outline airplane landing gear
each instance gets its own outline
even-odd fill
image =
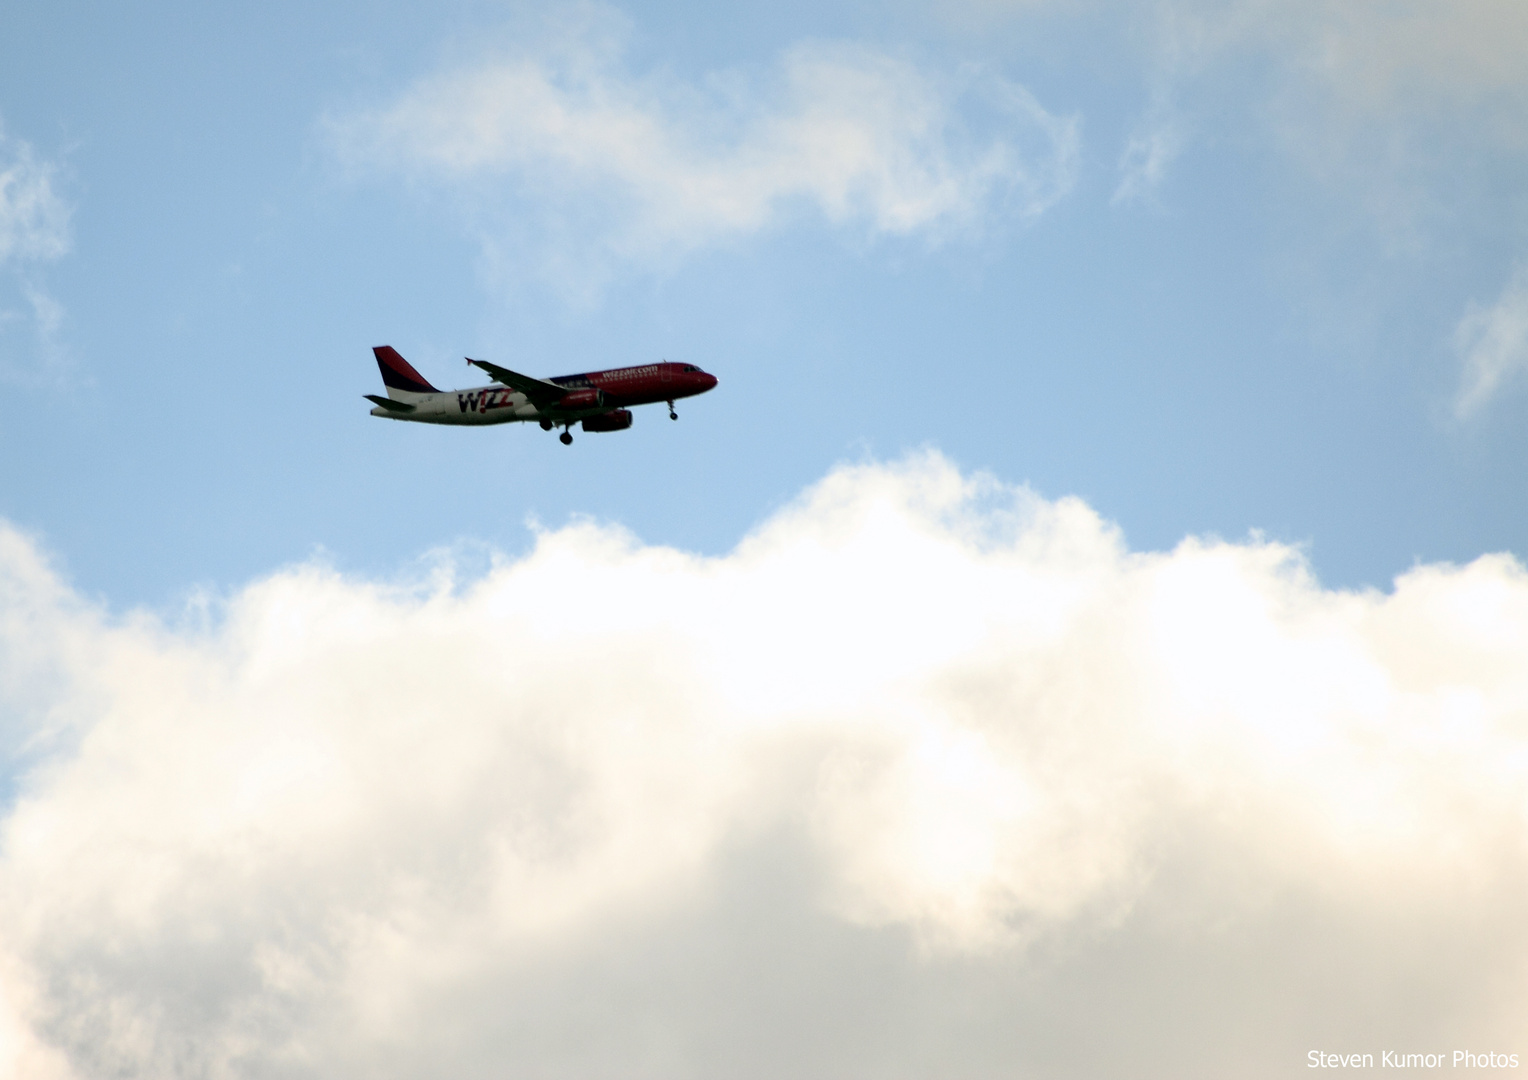
[[[550,431],[554,427],[553,422],[549,419],[542,418],[539,422],[543,431]]]
[[[674,404],[672,400],[667,401],[669,408],[669,418],[673,421],[678,419],[677,413],[674,408]]]
[[[571,445],[573,438],[570,431],[566,430],[559,436],[559,440],[565,445]]]

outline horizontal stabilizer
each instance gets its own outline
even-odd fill
[[[368,394],[363,396],[376,405],[390,412],[399,413],[410,413],[416,410],[415,405],[374,395]]]

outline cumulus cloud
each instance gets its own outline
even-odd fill
[[[1454,345],[1463,365],[1462,385],[1455,404],[1456,417],[1467,418],[1483,406],[1512,375],[1528,367],[1528,264],[1518,266],[1495,302],[1487,307],[1471,303],[1455,330]]]
[[[1047,112],[1025,88],[977,68],[939,72],[859,43],[803,42],[787,50],[769,71],[719,71],[694,84],[660,71],[633,73],[624,62],[616,16],[596,10],[593,22],[488,62],[421,78],[381,109],[328,117],[323,127],[336,158],[353,170],[396,174],[461,193],[479,216],[493,218],[523,198],[534,208],[521,213],[560,216],[574,240],[623,259],[646,260],[757,232],[803,209],[863,235],[942,238],[954,233],[975,234],[1042,214],[1071,188],[1079,150],[1076,122]]]
[[[1312,1048],[1528,1050],[1519,1043],[1528,943],[1520,915],[1528,879],[1528,574],[1508,555],[1411,570],[1389,594],[1323,590],[1295,551],[1273,543],[1188,540],[1169,553],[1138,553],[1080,500],[1047,501],[928,456],[838,469],[721,558],[645,545],[616,528],[584,523],[543,534],[527,557],[501,560],[479,579],[383,584],[298,565],[240,589],[214,626],[107,614],[76,598],[26,537],[0,534],[0,654],[10,746],[28,748],[0,840],[0,1055],[26,1053],[61,1076],[1097,1076],[1287,1076]]]

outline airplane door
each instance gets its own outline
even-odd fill
[[[671,372],[669,367],[666,362],[660,363],[660,382],[666,384],[671,381]]]

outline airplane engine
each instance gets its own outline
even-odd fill
[[[631,427],[633,420],[633,415],[629,409],[618,409],[607,413],[587,418],[582,421],[582,429],[587,432],[604,432],[624,430]]]
[[[587,388],[569,392],[557,401],[557,408],[564,410],[575,410],[597,408],[603,404],[604,396],[602,391],[594,388]]]

